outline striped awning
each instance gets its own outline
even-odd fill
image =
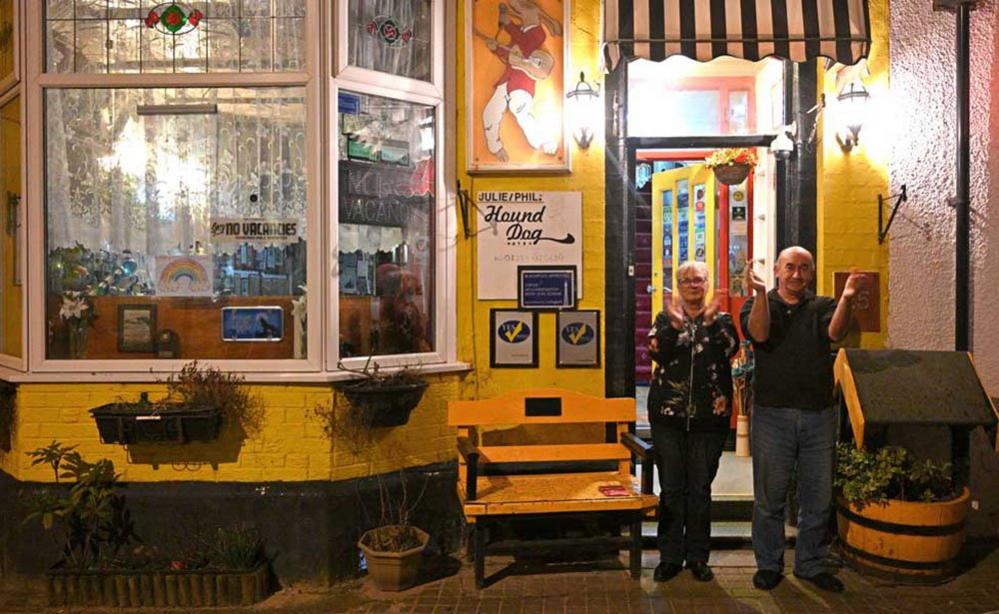
[[[850,65],[867,56],[871,43],[867,0],[605,0],[604,30],[606,68],[611,71],[622,58],[628,60],[642,58],[658,61],[678,53],[703,62],[724,55],[755,61],[770,55],[798,62],[822,56]]]

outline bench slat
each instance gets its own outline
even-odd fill
[[[650,510],[656,507],[659,499],[654,495],[643,495],[636,480],[629,476],[622,476],[614,472],[569,474],[553,474],[533,476],[492,476],[480,478],[478,498],[468,502],[459,484],[459,495],[464,505],[465,515],[472,516],[626,510]],[[617,484],[626,486],[633,494],[624,497],[605,496],[599,492],[599,486]]]
[[[536,462],[583,461],[615,460],[630,459],[630,453],[622,444],[593,444],[523,445],[480,446],[480,461],[495,463]]]
[[[536,388],[516,391],[493,399],[452,401],[448,402],[449,426],[528,424],[585,423],[602,422],[632,422],[636,420],[635,400],[631,398],[616,398],[608,399],[586,395],[557,388]],[[546,415],[528,416],[526,410],[526,399],[561,398],[561,415]]]

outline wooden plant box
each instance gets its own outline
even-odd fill
[[[213,407],[195,407],[183,405],[154,406],[147,403],[111,403],[89,410],[97,425],[102,443],[110,444],[159,443],[186,443],[192,441],[215,441],[219,435],[222,417],[220,411]]]
[[[55,568],[46,573],[49,606],[162,607],[196,608],[218,606],[247,606],[261,601],[270,594],[269,571],[267,564],[262,564],[252,571],[240,572],[226,572],[206,570],[151,571],[105,570],[71,570]]]

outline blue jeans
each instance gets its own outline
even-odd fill
[[[657,537],[661,561],[674,564],[707,563],[709,558],[711,514],[711,484],[716,475],[728,432],[688,432],[653,424],[652,435],[657,457],[659,481],[661,488]]]
[[[812,577],[824,571],[823,561],[827,552],[826,535],[832,497],[832,477],[837,425],[837,413],[834,407],[818,411],[768,407],[755,405],[751,420],[751,433],[755,500],[752,530],[753,546],[758,569],[783,572],[785,537],[785,507],[793,469],[797,465],[797,485],[799,505],[798,532],[795,553],[795,572],[802,577]]]

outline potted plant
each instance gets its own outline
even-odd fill
[[[405,473],[400,471],[401,495],[396,503],[380,475],[378,479],[381,516],[378,526],[363,533],[357,544],[364,556],[369,574],[377,588],[388,591],[401,591],[416,585],[423,556],[429,537],[426,532],[410,524],[410,515],[422,498],[423,492],[410,505]]]
[[[396,495],[385,483],[382,475],[377,476],[381,515],[376,525],[362,534],[357,544],[367,564],[367,569],[375,584],[380,590],[399,591],[411,587],[416,583],[423,552],[429,540],[428,533],[410,523],[410,517],[422,498],[427,482],[419,495],[411,504],[405,473],[400,469],[400,486]],[[355,456],[362,456],[371,442],[373,426],[362,411],[353,404],[338,411],[335,404],[315,406],[312,411],[313,415],[321,421],[324,433],[332,441],[340,442]]]
[[[411,412],[419,403],[429,384],[416,368],[405,368],[388,374],[381,372],[377,362],[372,367],[372,357],[370,356],[361,370],[347,368],[340,362],[338,368],[356,374],[358,378],[336,384],[336,389],[342,393],[357,414],[352,419],[368,427],[380,427],[399,426],[407,423]]]
[[[168,396],[161,400],[151,403],[146,392],[142,393],[138,402],[118,401],[89,410],[97,424],[102,442],[124,444],[165,442],[184,443],[192,441],[213,441],[218,438],[223,424],[240,430],[243,437],[259,430],[263,416],[263,407],[243,384],[243,377],[225,373],[214,367],[201,367],[196,360],[183,367],[179,373],[167,379]]]
[[[38,519],[43,528],[55,535],[61,550],[60,560],[47,572],[49,604],[53,606],[80,605],[123,607],[158,606],[198,607],[222,605],[250,605],[269,595],[268,560],[264,554],[263,542],[254,530],[241,527],[221,528],[204,539],[190,540],[193,545],[189,552],[176,555],[165,554],[155,547],[138,545],[133,521],[112,462],[106,458],[90,464],[73,448],[54,441],[51,445],[29,452],[33,465],[46,464],[53,468],[57,489],[38,493],[29,501],[25,524]],[[57,486],[65,478],[73,481],[68,490]]]
[[[705,165],[713,170],[716,177],[721,183],[728,185],[737,185],[743,182],[758,161],[755,151],[750,148],[724,148],[713,151],[705,160]]]
[[[871,451],[841,442],[837,448],[837,466],[834,482],[837,493],[837,522],[839,538],[847,560],[858,567],[890,574],[896,578],[920,581],[948,575],[963,542],[964,522],[970,508],[970,493],[967,488],[955,489],[949,464],[917,459],[905,448],[890,446]]]

